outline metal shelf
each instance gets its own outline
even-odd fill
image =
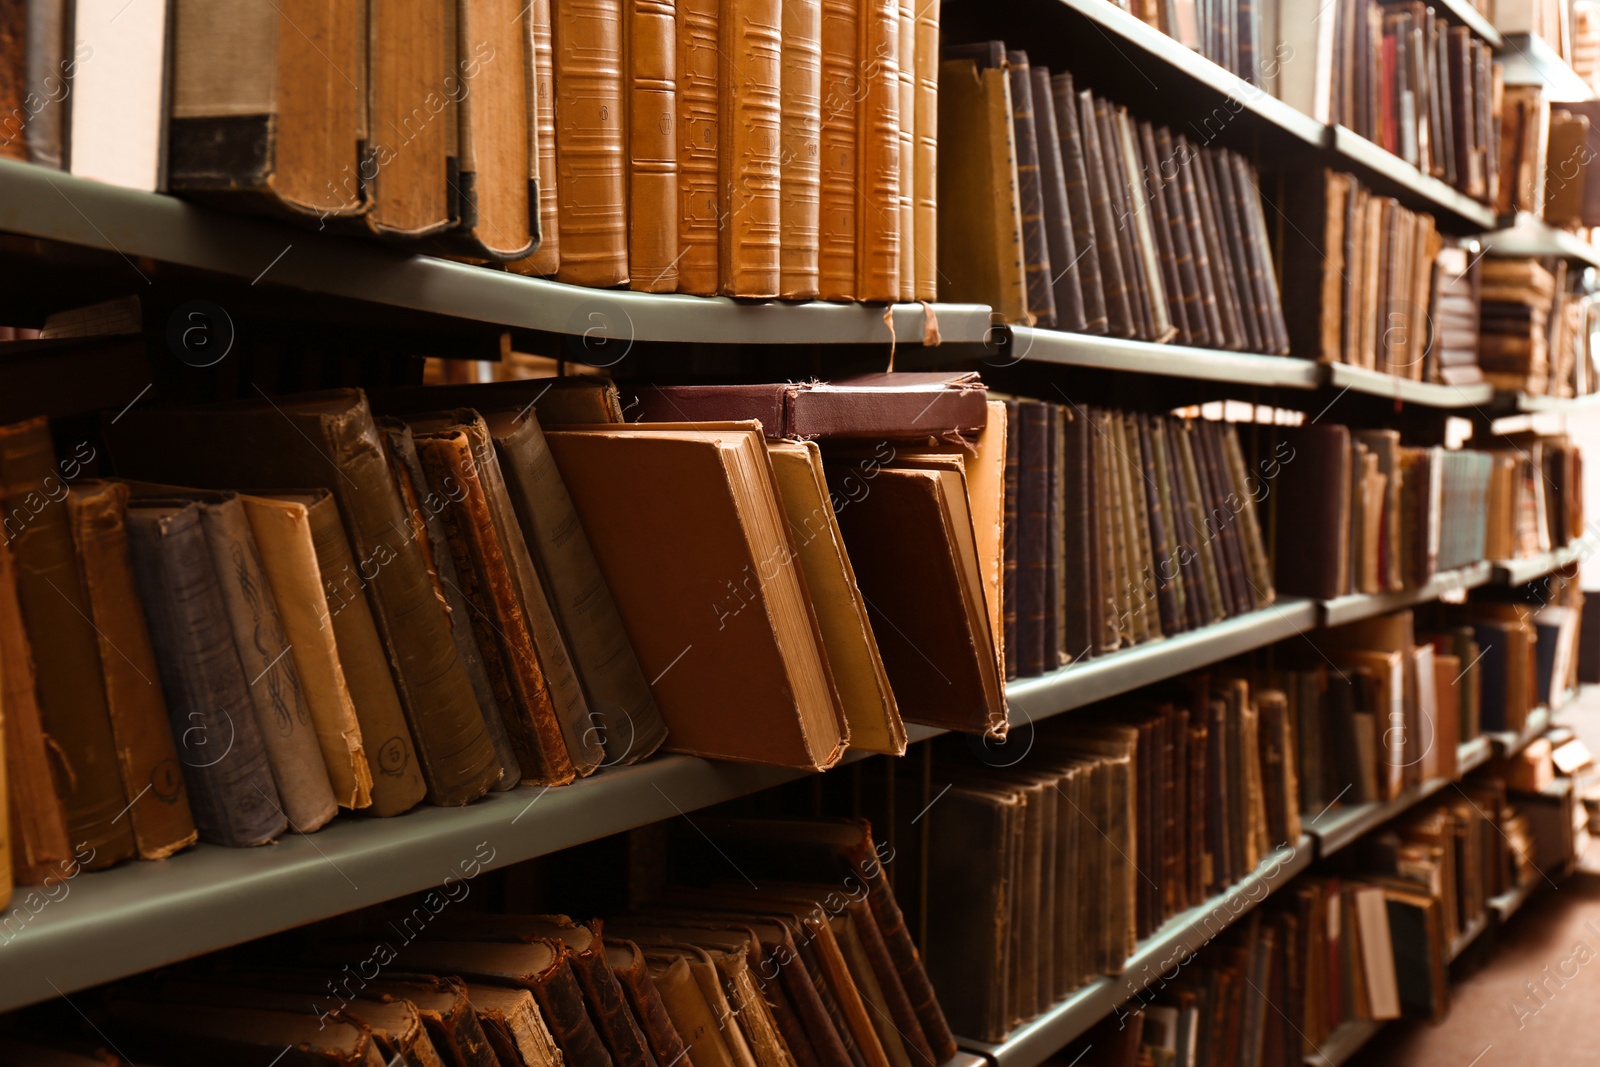
[[[1497,584],[1519,586],[1546,576],[1584,558],[1589,548],[1587,539],[1580,539],[1563,547],[1528,558],[1493,562],[1493,581]]]
[[[1353,391],[1393,399],[1410,404],[1446,409],[1483,406],[1493,398],[1493,388],[1486,383],[1463,386],[1416,381],[1371,369],[1343,364],[1324,364],[1327,388]]]
[[[1316,363],[1294,357],[1268,356],[1077,334],[1048,329],[1012,327],[1011,359],[1207,381],[1236,382],[1253,386],[1314,390],[1321,385],[1322,371]]]
[[[1270,894],[1308,867],[1311,861],[1310,839],[1303,835],[1295,845],[1278,848],[1252,874],[1224,892],[1168,920],[1158,931],[1138,945],[1119,976],[1105,976],[1076,992],[1040,1016],[1017,1028],[1002,1043],[990,1044],[957,1037],[961,1048],[986,1056],[998,1067],[1037,1067],[1198,950]]]
[[[1302,633],[1315,627],[1317,603],[1299,598],[1281,598],[1277,604],[1203,628],[1146,643],[1062,668],[1051,673],[1008,683],[1007,694],[1014,721],[1039,719],[1087,705]]]
[[[1352,594],[1321,602],[1323,626],[1334,626],[1367,618],[1438,599],[1444,594],[1458,590],[1466,590],[1488,584],[1492,577],[1492,565],[1486,561],[1463,568],[1442,573],[1426,585],[1415,589],[1376,594]]]
[[[1385,1020],[1354,1020],[1342,1024],[1334,1030],[1319,1049],[1303,1058],[1307,1067],[1337,1067],[1348,1062],[1385,1024]]]
[[[1488,911],[1468,922],[1459,935],[1453,939],[1447,949],[1447,957],[1450,962],[1456,961],[1487,928],[1488,924]]]
[[[1366,138],[1343,126],[1329,126],[1328,146],[1344,162],[1353,163],[1365,168],[1422,202],[1419,206],[1436,213],[1446,212],[1466,221],[1478,230],[1487,230],[1495,225],[1496,217],[1492,208],[1469,197],[1440,180],[1421,172],[1418,168]]]
[[[1392,819],[1451,784],[1453,779],[1438,778],[1409,787],[1393,800],[1330,808],[1304,823],[1306,830],[1318,840],[1318,858],[1323,858],[1341,850],[1371,831]]]
[[[1600,409],[1600,392],[1574,397],[1537,396],[1519,392],[1498,394],[1504,398],[1504,407],[1515,413],[1533,414],[1546,413],[1575,414],[1589,412]]]
[[[1526,883],[1489,900],[1489,907],[1496,915],[1498,924],[1504,924],[1521,908],[1539,884],[1539,879],[1535,878]]]
[[[1458,748],[1457,765],[1458,775],[1462,777],[1486,763],[1494,756],[1493,745],[1490,737],[1482,735],[1471,740],[1461,743]]]
[[[400,251],[377,241],[338,236],[267,219],[214,210],[173,197],[140,192],[74,177],[48,168],[0,160],[0,231],[97,249],[350,300],[520,329],[616,340],[741,344],[916,343],[923,337],[925,312],[921,304],[894,304],[892,336],[882,306],[739,300],[586,288]],[[989,336],[990,309],[979,304],[933,304],[943,341],[981,343]]]
[[[1532,710],[1524,727],[1520,732],[1486,732],[1485,736],[1489,738],[1495,747],[1497,755],[1502,758],[1508,758],[1519,754],[1533,741],[1548,732],[1553,717],[1549,708],[1541,704]]]
[[[1501,219],[1502,228],[1485,234],[1479,239],[1487,254],[1508,257],[1562,257],[1591,266],[1600,266],[1600,248],[1574,234],[1556,228],[1526,212],[1521,212],[1506,226],[1507,220]]]
[[[1475,8],[1469,0],[1438,0],[1437,6],[1441,7],[1457,20],[1470,29],[1487,43],[1494,51],[1499,51],[1504,43],[1504,38],[1487,17]]]
[[[1496,57],[1502,66],[1504,81],[1506,85],[1540,85],[1546,88],[1546,99],[1555,102],[1592,100],[1595,95],[1593,90],[1553,48],[1539,36],[1529,33],[1504,34],[1504,45]]]

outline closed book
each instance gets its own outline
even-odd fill
[[[679,292],[710,296],[718,292],[719,272],[720,191],[718,178],[719,144],[723,137],[719,116],[719,0],[678,0],[676,7],[677,50],[678,182],[680,203],[679,230]]]
[[[899,18],[897,0],[865,0],[858,4],[856,63],[853,73],[857,101],[857,139],[855,193],[856,300],[891,303],[898,298],[901,257],[900,225]]]
[[[103,677],[110,720],[140,859],[163,859],[195,841],[196,836],[146,621],[141,611],[130,562],[126,524],[127,487],[114,483],[80,483],[66,500],[83,588],[99,645],[98,668]],[[7,715],[7,744],[12,725]]]
[[[819,271],[822,99],[822,0],[793,0],[782,5],[780,156],[780,273],[778,295],[789,299],[811,299],[820,293]]]
[[[495,1067],[496,1056],[468,997],[468,988],[463,978],[448,973],[439,975],[418,974],[390,977],[385,975],[366,981],[360,991],[360,1000],[406,1001],[419,1011],[432,1043],[445,1063],[459,1067]]]
[[[358,215],[368,208],[359,153],[367,88],[365,67],[366,7],[356,2],[275,4],[268,0],[239,4],[204,0],[178,0],[173,5],[168,184],[173,191],[226,204],[327,219]]]
[[[1046,570],[1048,551],[1049,487],[1049,448],[1048,429],[1050,406],[1046,401],[1020,401],[1018,532],[1018,572],[1017,587],[1020,600],[1017,609],[1018,672],[1023,677],[1035,676],[1045,671],[1045,610],[1047,595]]]
[[[1004,474],[1003,551],[1003,570],[1001,599],[1003,604],[1001,645],[1005,676],[1008,681],[1019,677],[1017,604],[1018,600],[1017,576],[1020,559],[1019,529],[1020,523],[1020,400],[1009,399],[1002,402],[1006,405],[1006,433]]]
[[[780,116],[782,12],[778,0],[720,0],[718,15],[719,93],[718,134],[718,232],[719,294],[746,297],[777,296],[780,272]]]
[[[1182,285],[1161,170],[1164,161],[1157,154],[1153,128],[1149,122],[1133,124],[1132,137],[1136,168],[1134,172],[1135,181],[1145,196],[1145,204],[1158,257],[1159,274],[1167,302],[1167,311],[1174,330],[1173,342],[1192,346],[1196,342],[1188,320],[1188,310]]]
[[[1084,331],[1093,334],[1104,334],[1107,328],[1106,300],[1095,241],[1095,220],[1092,207],[1075,91],[1070,73],[1061,73],[1050,77],[1053,113],[1056,121],[1067,207],[1065,218],[1071,228],[1073,256],[1061,269],[1071,274],[1081,295],[1084,318]]]
[[[625,11],[623,69],[627,75],[628,215],[628,256],[630,287],[643,292],[671,292],[677,289],[678,273],[680,205],[677,176],[677,33],[675,4],[667,0],[627,0]]]
[[[1094,96],[1086,90],[1077,93],[1078,123],[1082,144],[1089,205],[1094,227],[1090,246],[1098,257],[1107,315],[1107,332],[1113,336],[1131,338],[1138,334],[1136,307],[1120,246],[1127,236],[1113,205],[1112,186],[1108,176],[1106,149],[1102,144],[1100,124],[1096,117]]]
[[[551,0],[529,0],[525,17],[532,74],[532,91],[534,116],[533,131],[536,171],[539,180],[537,209],[540,239],[537,249],[527,257],[508,264],[508,270],[527,275],[555,275],[560,261],[560,236],[559,227],[560,199],[555,126],[554,65]]]
[[[474,981],[467,986],[468,999],[502,1067],[560,1067],[563,1054],[546,1024],[530,991]]]
[[[631,1010],[647,1040],[658,1065],[674,1063],[684,1057],[687,1047],[677,1030],[660,991],[650,977],[648,963],[639,945],[631,941],[614,937],[607,940],[605,947],[607,963],[622,989]]]
[[[1080,272],[1075,270],[1078,256],[1072,224],[1060,138],[1060,126],[1056,112],[1050,73],[1046,68],[1036,66],[1031,68],[1033,105],[1040,167],[1039,174],[1048,254],[1052,267],[1053,296],[1060,328],[1081,333],[1086,327]]]
[[[1057,324],[1049,241],[1046,233],[1048,225],[1045,207],[1031,70],[1026,52],[1014,50],[1006,52],[1011,95],[1014,143],[1016,147],[1016,171],[1020,202],[1028,309],[1039,327],[1054,328]]]
[[[559,202],[560,258],[556,280],[599,288],[629,282],[624,137],[626,113],[622,56],[624,0],[577,0],[553,5],[554,81]]]
[[[463,804],[483,794],[501,774],[481,711],[459,659],[421,549],[408,534],[409,526],[396,482],[363,394],[355,389],[188,410],[128,411],[107,433],[120,471],[167,481],[208,486],[314,486],[333,489],[343,511],[364,585],[370,585],[379,625],[429,789],[429,800],[442,804]]]
[[[235,847],[267,844],[287,828],[244,670],[241,666],[226,603],[207,540],[199,502],[132,503],[127,518],[131,556],[152,640],[196,827],[203,841]]]
[[[914,231],[911,256],[902,256],[902,268],[914,272],[914,298],[922,302],[938,299],[937,193],[938,153],[938,100],[940,17],[940,0],[918,0],[915,12],[915,37],[913,47],[916,93],[913,117],[915,139],[913,177]]]
[[[58,463],[46,421],[41,418],[0,428],[0,480],[7,508],[5,531],[15,565],[17,595],[32,652],[43,727],[66,772],[59,782],[69,837],[75,849],[87,848],[94,858],[85,866],[104,867],[135,855],[136,843],[131,822],[121,818],[129,801],[122,782],[103,680],[99,672],[84,666],[98,663],[99,649],[77,567],[68,514],[62,502],[69,489],[67,478],[81,474],[83,463],[95,457],[95,448],[85,442]]]
[[[916,300],[915,255],[916,221],[915,217],[916,115],[917,72],[916,68],[917,20],[913,0],[898,0],[898,23],[897,49],[899,162],[899,213],[897,226],[899,239],[899,300],[906,302]]]
[[[450,175],[459,171],[454,94],[438,93],[431,106],[418,96],[418,86],[445,87],[448,79],[457,75],[456,3],[451,0],[405,0],[368,11],[367,152],[360,165],[372,206],[363,219],[373,233],[394,239],[413,240],[436,236],[451,227],[458,217],[458,192],[450,186]]]
[[[553,432],[546,437],[577,510],[668,727],[667,748],[680,752],[819,769],[837,761],[848,735],[801,574],[793,568],[764,566],[761,561],[794,556],[760,429],[753,423],[700,424]]]
[[[1344,533],[1348,529],[1350,443],[1348,430],[1341,426],[1319,424],[1284,429],[1281,438],[1288,454],[1279,456],[1283,467],[1276,486],[1279,497],[1275,511],[1279,522],[1291,521],[1310,538],[1298,552],[1277,554],[1275,578],[1276,589],[1287,594],[1329,599],[1342,595],[1348,588],[1348,548]]]
[[[152,4],[131,12],[110,0],[83,0],[65,7],[71,29],[65,38],[90,44],[90,52],[73,65],[70,82],[70,111],[63,124],[66,169],[73,175],[148,192],[164,190],[166,179],[168,92],[167,47],[170,33],[168,4]]]
[[[329,622],[309,507],[300,501],[241,495],[240,500],[251,528],[265,577],[289,646],[335,798],[340,807],[355,810],[371,806],[374,776],[369,764],[361,725],[339,656],[334,629]]]

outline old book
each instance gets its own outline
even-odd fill
[[[65,8],[71,29],[64,36],[74,42],[99,42],[71,68],[70,113],[63,123],[64,167],[74,175],[150,192],[165,188],[168,102],[167,47],[170,31],[168,5],[158,4],[129,13],[107,0],[90,0]]]
[[[825,651],[849,728],[850,743],[853,748],[899,755],[905,752],[905,731],[834,510],[818,446],[811,442],[769,442],[768,447],[788,525],[817,615]]]
[[[371,806],[374,776],[369,764],[361,725],[339,655],[334,628],[329,622],[309,507],[302,501],[243,495],[239,498],[250,525],[267,583],[289,646],[335,798],[339,806],[354,810]]]
[[[498,779],[500,770],[479,708],[447,629],[448,625],[418,546],[405,535],[407,524],[397,487],[363,394],[352,390],[183,411],[131,410],[107,431],[121,471],[170,481],[221,487],[234,484],[325,487],[333,490],[341,505],[358,558],[366,562],[376,613],[433,802],[458,805],[482,795]]]
[[[1098,160],[1103,172],[1108,203],[1117,233],[1117,249],[1127,290],[1134,335],[1139,340],[1154,341],[1158,334],[1146,263],[1140,243],[1141,234],[1136,207],[1130,196],[1130,188],[1126,171],[1118,109],[1111,101],[1090,94],[1091,114],[1085,118],[1095,125],[1099,149]]]
[[[719,55],[719,0],[680,0],[676,8],[678,102],[678,178],[681,207],[680,232],[679,292],[714,296],[719,286],[719,236],[721,217],[718,163],[723,135],[719,115],[720,60]]]
[[[821,85],[822,52],[821,48],[822,0],[792,0],[782,6],[782,15],[779,210],[780,238],[780,270],[778,295],[790,299],[811,299],[819,294],[819,225],[821,166],[820,145],[823,105]]]
[[[1049,509],[1049,417],[1052,406],[1046,402],[1025,400],[1020,402],[1018,513],[1018,595],[1016,636],[1019,674],[1031,677],[1045,671],[1045,609],[1049,585],[1046,575]]]
[[[1149,306],[1151,339],[1159,343],[1169,343],[1177,335],[1160,264],[1160,248],[1154,232],[1156,218],[1150,209],[1150,191],[1143,178],[1142,158],[1137,142],[1137,132],[1126,108],[1119,107],[1109,116],[1116,143],[1117,162],[1126,192],[1126,203],[1132,219],[1132,233],[1142,271],[1141,277]]]
[[[778,293],[780,270],[780,103],[782,72],[780,41],[782,29],[781,5],[773,0],[721,0],[717,16],[718,78],[718,293],[747,297],[774,296]]]
[[[1070,73],[1061,73],[1050,77],[1053,113],[1056,119],[1067,202],[1066,218],[1071,227],[1073,240],[1073,257],[1062,269],[1071,272],[1081,295],[1086,333],[1101,334],[1107,330],[1106,299],[1095,242],[1095,223],[1075,91]]]
[[[968,217],[945,211],[939,214],[938,244],[941,258],[939,296],[943,300],[972,300],[988,304],[1008,323],[1031,325],[1026,293],[1026,276],[1021,225],[1021,204],[1014,170],[1015,146],[1009,80],[1003,66],[982,64],[968,57],[942,60],[939,78],[939,118],[940,140],[938,191],[939,202],[976,204],[980,209]]]
[[[303,493],[275,495],[275,499],[305,507],[316,557],[322,600],[310,606],[318,613],[317,626],[331,628],[341,667],[358,722],[371,786],[371,803],[365,813],[380,816],[399,814],[423,800],[426,788],[414,744],[362,578],[358,573],[335,499],[327,489]]]
[[[44,729],[67,772],[59,782],[69,838],[76,848],[86,846],[95,858],[87,866],[106,866],[134,855],[136,844],[131,822],[120,819],[128,801],[117,767],[117,750],[101,675],[83,666],[99,662],[98,639],[89,620],[89,606],[78,573],[67,511],[62,504],[72,478],[82,474],[84,463],[95,458],[95,449],[85,441],[58,463],[46,421],[41,418],[0,428],[0,480],[7,509],[5,531],[15,565],[17,595],[35,661],[38,698]]]
[[[495,1067],[495,1054],[468,996],[468,987],[461,978],[449,975],[408,974],[404,976],[381,976],[366,981],[360,991],[360,1000],[404,1001],[413,1005],[419,1013],[434,1045],[445,1062],[463,1067]],[[336,955],[328,955],[329,960],[341,958]]]
[[[195,823],[202,840],[235,847],[267,844],[287,828],[245,675],[241,667],[226,603],[206,536],[199,502],[191,501],[168,504],[135,502],[129,507],[127,523],[131,557],[146,615]]]
[[[668,727],[667,747],[676,751],[820,769],[838,760],[848,735],[801,575],[792,568],[768,568],[761,561],[794,555],[760,430],[751,422],[553,432],[546,436],[599,562]],[[707,607],[695,589],[728,590]],[[735,676],[725,673],[731,657],[747,667]]]
[[[83,589],[99,645],[98,669],[104,680],[106,701],[139,857],[146,859],[163,859],[195,841],[196,835],[147,627],[132,574],[126,525],[127,487],[114,483],[80,483],[66,501]],[[7,744],[11,743],[11,721],[7,715]]]
[[[468,998],[482,1028],[502,1067],[559,1067],[562,1055],[558,1044],[546,1025],[535,1000],[529,991],[473,981],[467,985]]]
[[[613,937],[606,942],[605,948],[607,963],[622,989],[634,1016],[646,1038],[658,1065],[675,1063],[687,1053],[687,1046],[676,1028],[659,989],[651,978],[647,960],[639,945],[629,940]]]
[[[559,178],[556,153],[554,75],[551,0],[529,0],[525,17],[532,74],[533,124],[534,151],[539,182],[537,208],[540,240],[537,248],[531,255],[508,264],[508,269],[518,273],[533,275],[555,275],[560,261],[559,213],[560,209]]]
[[[1175,343],[1192,345],[1196,342],[1188,320],[1187,298],[1180,279],[1177,251],[1174,243],[1172,222],[1169,218],[1165,185],[1162,174],[1163,161],[1157,155],[1153,126],[1147,122],[1133,124],[1131,131],[1136,165],[1133,177],[1146,196],[1146,207],[1157,251],[1160,276],[1166,296],[1168,313],[1175,331],[1173,338]]]
[[[333,1067],[381,1067],[386,1062],[369,1029],[353,1022],[324,1022],[303,1011],[274,1011],[248,1006],[215,1006],[153,1003],[146,999],[116,999],[107,1008],[110,1025],[133,1054],[150,1061],[189,1065],[216,1062],[267,1062],[286,1047],[297,1048],[297,1063]]]
[[[1050,73],[1046,68],[1035,66],[1031,70],[1033,103],[1040,169],[1039,173],[1048,253],[1052,268],[1053,296],[1060,328],[1080,332],[1086,329],[1080,271],[1076,270],[1077,253],[1068,196],[1060,137],[1060,126],[1056,112]]]
[[[918,0],[915,6],[915,35],[912,47],[916,88],[912,122],[914,129],[913,203],[914,221],[911,256],[902,256],[902,270],[910,270],[914,276],[914,298],[922,302],[938,299],[938,228],[937,221],[938,105],[940,0]]]
[[[898,298],[902,257],[900,239],[900,155],[899,16],[897,0],[863,0],[857,7],[858,17],[855,80],[857,135],[855,194],[856,300],[891,303]]]
[[[1016,171],[1020,204],[1028,309],[1039,327],[1054,328],[1058,323],[1052,280],[1055,275],[1051,262],[1037,126],[1031,69],[1026,51],[1010,50],[1006,55],[1011,94],[1013,133],[1016,155]]]
[[[857,300],[858,155],[858,121],[861,105],[859,42],[861,16],[858,5],[847,0],[822,0],[819,37],[821,54],[820,87],[821,98],[819,192],[819,294],[823,300]]]
[[[627,77],[628,218],[628,257],[630,288],[650,292],[671,292],[677,289],[678,273],[680,203],[677,176],[677,33],[675,4],[661,0],[628,0],[624,12],[622,69]]]
[[[369,11],[367,54],[369,63],[367,109],[368,155],[362,162],[362,178],[372,205],[363,220],[379,236],[411,240],[434,237],[454,225],[459,213],[458,192],[450,186],[450,175],[459,171],[454,94],[438,93],[433,110],[418,98],[417,86],[446,86],[448,78],[457,77],[457,5],[449,0],[409,0]]]
[[[561,252],[556,279],[573,284],[602,287],[629,282],[624,137],[626,111],[622,70],[623,0],[583,0],[575,4],[553,5],[554,79]]]
[[[714,986],[711,991],[717,1000],[714,1006],[705,986],[697,977],[693,964],[701,962],[691,947],[653,946],[643,950],[651,980],[659,991],[671,1020],[687,1048],[687,1059],[699,1067],[749,1067],[753,1064],[738,1027],[728,1025],[726,998]],[[736,1056],[733,1043],[736,1038],[742,1055]]]
[[[1136,306],[1133,300],[1120,246],[1126,235],[1113,206],[1106,159],[1092,93],[1079,90],[1077,97],[1078,122],[1088,189],[1088,200],[1094,227],[1091,246],[1099,259],[1100,274],[1107,312],[1107,332],[1114,336],[1129,338],[1137,336]]]
[[[1348,430],[1341,426],[1322,424],[1283,429],[1281,436],[1288,454],[1280,457],[1284,469],[1275,486],[1279,495],[1276,512],[1281,523],[1293,515],[1296,526],[1311,538],[1302,551],[1276,556],[1275,584],[1279,592],[1329,599],[1343,595],[1348,588],[1349,556],[1345,532],[1349,523],[1350,442]]]
[[[896,44],[897,48],[899,165],[898,201],[899,211],[897,226],[899,241],[899,301],[908,302],[916,299],[915,237],[916,166],[917,22],[914,0],[899,0],[897,7],[898,23]]]
[[[359,154],[367,86],[364,65],[366,9],[357,3],[276,5],[268,1],[229,5],[209,0],[184,0],[173,5],[168,183],[172,190],[222,203],[329,219],[357,215],[368,209]]]

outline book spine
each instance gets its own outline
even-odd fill
[[[582,953],[571,953],[568,957],[573,974],[587,1003],[587,1010],[607,1049],[615,1067],[657,1067],[649,1046],[624,998],[623,990],[607,962],[602,941],[597,933],[589,948]]]
[[[678,287],[679,223],[676,68],[677,64],[676,16],[674,0],[628,0],[624,68],[629,78],[628,125],[628,227],[630,284],[633,289],[650,292],[673,292]]]
[[[611,1058],[586,1009],[582,991],[573,974],[563,945],[560,960],[532,983],[532,992],[550,1029],[560,1046],[566,1063],[574,1067],[611,1067]]]
[[[1081,294],[1085,333],[1104,334],[1108,328],[1106,301],[1095,237],[1095,217],[1091,201],[1076,95],[1070,73],[1054,75],[1050,80],[1067,200],[1065,218],[1071,226],[1073,255],[1071,262],[1061,268],[1076,277],[1075,286]]]
[[[1076,95],[1088,190],[1088,201],[1093,218],[1093,229],[1088,247],[1094,248],[1098,257],[1107,313],[1107,332],[1113,336],[1131,338],[1135,336],[1134,316],[1119,247],[1118,227],[1113,214],[1093,95],[1085,90]]]
[[[899,21],[897,38],[899,151],[899,300],[908,302],[916,299],[916,169],[917,137],[916,124],[917,86],[916,54],[917,42],[917,20],[914,8],[916,0],[899,0],[898,15]]]
[[[856,266],[858,115],[860,108],[860,79],[857,67],[859,24],[857,5],[849,0],[821,0],[821,94],[819,218],[819,291],[823,300],[853,300],[857,298]]]
[[[538,206],[540,245],[533,254],[511,265],[511,269],[523,274],[548,276],[557,274],[560,262],[560,188],[555,125],[554,64],[551,0],[529,0],[527,9],[528,45],[532,58],[535,113],[534,134],[539,197]]]
[[[744,297],[769,297],[777,294],[780,274],[779,142],[781,123],[781,5],[779,0],[722,0],[718,14],[720,134],[718,162],[719,294]]]
[[[1028,309],[1038,327],[1053,328],[1056,324],[1056,310],[1052,282],[1053,275],[1046,236],[1046,220],[1041,181],[1040,154],[1034,110],[1031,70],[1026,52],[1012,51],[1007,53],[1016,154],[1016,171],[1021,207],[1022,233],[1025,261]]]
[[[940,24],[940,0],[916,0],[916,10],[913,58],[916,77],[916,93],[913,117],[916,156],[913,170],[914,226],[911,256],[902,256],[902,266],[914,273],[914,299],[930,302],[938,298],[937,189],[938,157],[938,87]]]
[[[1052,265],[1052,281],[1059,328],[1082,333],[1086,326],[1080,282],[1081,273],[1075,269],[1078,256],[1074,241],[1056,112],[1049,70],[1041,67],[1031,67],[1032,93],[1040,168],[1040,181],[1049,259]]]
[[[1045,666],[1045,622],[1049,479],[1048,458],[1048,404],[1031,400],[1021,405],[1020,461],[1018,505],[1019,530],[1017,578],[1017,591],[1021,601],[1018,607],[1018,671],[1023,678],[1042,674]]]
[[[560,198],[561,255],[556,278],[566,283],[602,288],[629,282],[623,131],[625,114],[621,59],[623,0],[566,0],[555,8],[556,20],[553,28],[557,163]]]
[[[679,292],[714,296],[718,286],[719,198],[718,194],[719,114],[718,0],[676,0],[679,137],[677,142],[679,194],[681,203],[680,232]]]
[[[782,69],[780,193],[781,238],[779,296],[792,299],[813,299],[819,294],[819,233],[822,101],[822,0],[790,0],[782,5]]]
[[[1002,600],[1004,607],[1003,617],[1005,673],[1008,680],[1019,678],[1018,587],[1019,576],[1021,443],[1021,404],[1015,400],[1007,400],[1007,435],[1005,461],[1003,580]]]
[[[643,954],[633,945],[633,963],[627,968],[613,972],[627,997],[629,1005],[648,1041],[651,1050],[659,1067],[676,1063],[687,1055],[687,1049],[670,1016],[659,992],[650,978]]]
[[[900,254],[900,226],[899,17],[897,0],[863,0],[859,7],[858,50],[859,107],[857,113],[856,235],[856,297],[865,302],[893,302],[899,294]]]

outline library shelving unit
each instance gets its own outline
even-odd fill
[[[1544,220],[1522,211],[1513,219],[1501,219],[1501,227],[1483,235],[1482,243],[1487,254],[1508,257],[1561,257],[1586,266],[1600,266],[1600,249],[1576,235],[1549,225]]]
[[[1587,557],[1593,549],[1592,543],[1586,536],[1563,547],[1531,557],[1493,562],[1494,582],[1505,585],[1521,585],[1539,579],[1580,561]]]
[[[1351,594],[1320,602],[1322,625],[1335,626],[1368,618],[1439,599],[1445,595],[1468,590],[1488,584],[1493,579],[1493,565],[1486,561],[1462,568],[1440,573],[1425,585],[1411,589],[1373,594]]]

